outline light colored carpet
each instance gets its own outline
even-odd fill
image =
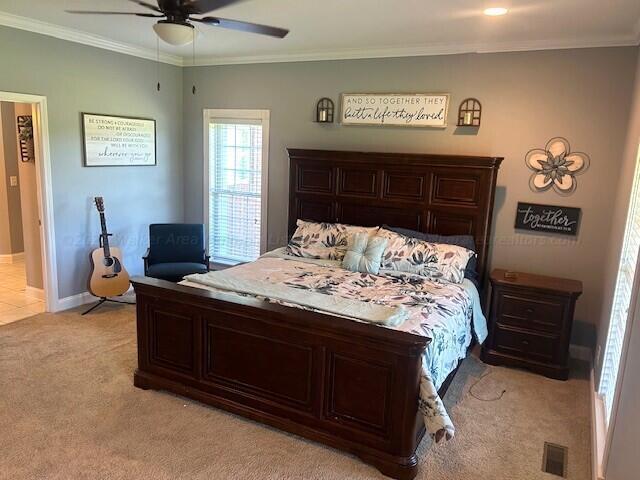
[[[132,386],[132,373],[136,364],[135,324],[133,307],[107,306],[84,318],[75,312],[54,315],[43,314],[0,327],[0,479],[190,479],[324,479],[331,480],[387,478],[352,456],[167,393],[139,390]],[[422,443],[419,479],[440,480],[492,479],[519,480],[560,478],[540,472],[544,440],[569,446],[569,479],[590,479],[588,382],[584,376],[563,383],[513,369],[487,367],[472,357],[466,360],[445,400],[457,427],[457,437],[446,445],[431,447],[429,440]],[[493,398],[505,388],[506,392],[499,401],[479,401],[467,392],[472,383],[489,371],[472,392],[484,398]]]

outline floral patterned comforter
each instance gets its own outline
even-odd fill
[[[389,306],[404,306],[409,312],[409,318],[400,325],[392,328],[431,338],[423,359],[420,401],[420,409],[423,414],[427,430],[436,440],[453,438],[455,429],[437,392],[446,378],[466,355],[466,351],[472,340],[472,325],[485,325],[477,329],[480,343],[485,339],[482,331],[487,329],[484,317],[471,319],[474,311],[476,317],[481,316],[478,297],[475,287],[468,280],[461,284],[433,281],[421,276],[388,271],[377,275],[351,272],[340,267],[338,262],[305,259],[301,261],[294,257],[283,256],[263,257],[254,262],[234,267],[233,272],[235,276],[331,295]],[[203,288],[212,288],[185,280],[183,284]],[[305,307],[276,300],[270,301],[300,308]]]

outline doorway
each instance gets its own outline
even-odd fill
[[[58,311],[57,285],[52,215],[51,185],[46,98],[39,96],[0,92],[0,325],[14,321],[46,311]]]

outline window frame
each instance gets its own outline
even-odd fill
[[[209,128],[210,121],[221,120],[247,120],[260,121],[262,128],[262,148],[261,171],[261,192],[260,196],[261,202],[260,254],[267,252],[268,212],[268,183],[270,110],[256,109],[203,109],[203,116],[203,190],[203,213],[205,229],[205,241],[208,254],[210,247],[209,239],[210,199],[210,185]],[[225,266],[235,265],[238,263],[224,263]]]
[[[629,194],[629,201],[625,218],[625,226],[618,261],[611,308],[605,341],[602,356],[599,360],[600,374],[596,387],[596,401],[600,403],[602,417],[596,427],[597,442],[604,440],[604,445],[601,450],[596,443],[596,464],[598,476],[604,478],[604,474],[607,470],[614,435],[616,427],[621,394],[623,386],[632,331],[637,322],[640,310],[640,252],[637,256],[631,288],[630,297],[625,320],[625,330],[623,335],[617,376],[615,380],[610,414],[607,418],[605,400],[600,390],[603,379],[608,344],[610,339],[617,290],[621,273],[621,268],[626,250],[625,248],[635,207],[640,210],[640,205],[634,203],[634,197],[640,196],[640,145],[637,151],[632,183]]]
[[[640,310],[640,254],[637,260],[626,324],[622,345],[617,377],[616,378],[610,416],[607,423],[606,413],[604,405],[604,399],[602,398],[603,407],[605,441],[602,455],[601,466],[601,471],[606,472],[608,463],[617,420],[621,394],[623,386],[632,331],[638,317]],[[596,392],[598,396],[602,397],[599,391],[599,381],[598,388]]]

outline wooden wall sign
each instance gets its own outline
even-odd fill
[[[342,94],[341,123],[345,125],[401,126],[406,127],[430,127],[443,128],[447,126],[447,116],[449,101],[449,94],[346,94]]]
[[[83,141],[85,166],[147,166],[156,164],[156,127],[155,120],[142,118],[114,116],[82,113]]]
[[[20,158],[22,162],[27,162],[35,160],[35,154],[33,134],[34,134],[33,125],[33,120],[31,115],[17,116],[18,135],[20,151]]]
[[[534,204],[519,202],[517,206],[515,224],[515,228],[523,230],[548,232],[576,236],[578,229],[580,220],[581,208]]]

